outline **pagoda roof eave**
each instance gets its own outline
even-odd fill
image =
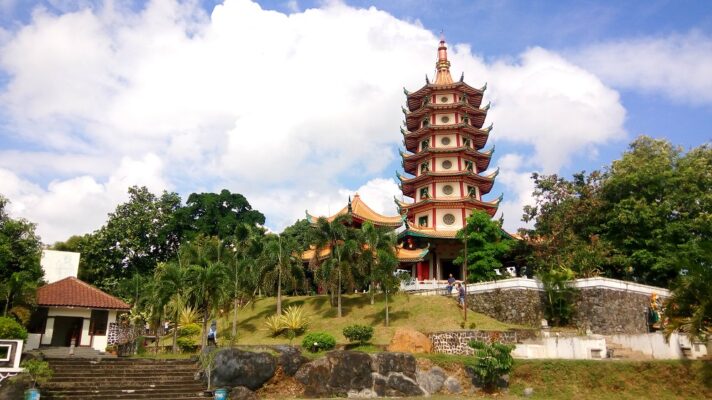
[[[418,118],[429,113],[437,111],[460,110],[464,109],[469,112],[476,114],[486,115],[489,107],[481,108],[473,107],[470,103],[458,102],[459,103],[427,104],[416,110],[405,113],[406,118]]]
[[[443,172],[437,172],[429,171],[415,177],[409,178],[398,175],[399,180],[403,184],[416,184],[422,181],[427,180],[430,178],[441,178],[468,177],[489,183],[494,181],[499,172],[499,168],[493,172],[486,175],[482,175],[468,171],[457,171],[445,173]]]
[[[433,83],[427,84],[414,92],[409,92],[406,94],[408,98],[420,98],[433,92],[436,91],[459,89],[463,90],[466,94],[477,95],[475,94],[483,95],[487,85],[483,86],[483,88],[479,89],[473,87],[464,82],[458,82],[460,81],[442,85]]]
[[[358,194],[356,194],[351,202],[351,206],[347,205],[332,216],[326,217],[329,222],[333,222],[337,218],[344,215],[349,215],[353,218],[361,221],[362,222],[370,222],[376,226],[389,227],[394,229],[400,227],[403,223],[401,216],[386,216],[376,212],[363,202]],[[307,210],[306,215],[307,221],[311,224],[315,224],[319,217],[312,216]]]

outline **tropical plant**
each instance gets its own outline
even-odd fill
[[[329,350],[333,349],[336,345],[336,341],[334,337],[328,333],[320,332],[313,332],[315,333],[310,333],[305,336],[302,342],[302,348],[314,353],[321,351]]]
[[[178,347],[180,348],[181,352],[186,353],[191,353],[196,351],[199,345],[196,342],[194,338],[188,337],[179,337],[177,340]]]
[[[304,332],[308,327],[309,323],[309,319],[302,306],[288,306],[283,312],[281,318],[283,326],[288,335],[292,337],[297,336]]]
[[[538,276],[543,284],[545,296],[545,317],[555,326],[562,326],[567,324],[574,312],[575,298],[576,289],[568,284],[575,276],[572,270],[565,268],[555,268],[547,271],[541,271]]]
[[[465,242],[466,254],[464,249],[453,262],[457,265],[466,261],[467,269],[467,281],[474,282],[493,280],[496,276],[495,269],[502,266],[501,258],[509,252],[513,245],[513,241],[506,236],[502,229],[502,221],[493,221],[489,215],[483,211],[475,210],[467,219],[465,227],[457,232],[457,237]]]
[[[23,340],[27,339],[28,334],[26,329],[16,321],[12,318],[8,317],[0,317],[0,339],[19,340]]]
[[[301,259],[297,244],[291,239],[287,238],[283,238],[279,235],[270,234],[265,237],[265,243],[260,258],[262,279],[261,280],[261,286],[268,292],[276,291],[276,310],[275,314],[279,316],[282,314],[282,292],[287,287],[296,288],[298,285],[298,281],[303,281],[304,275],[301,266]]]
[[[177,329],[179,325],[179,321],[184,311],[194,311],[191,309],[186,310],[185,304],[187,295],[186,283],[187,271],[179,262],[160,263],[156,268],[155,277],[155,287],[159,305],[174,322],[173,341],[172,352],[177,351]],[[198,319],[196,314],[196,316],[185,323],[191,323]]]
[[[374,226],[371,222],[367,222],[362,225],[359,237],[362,244],[361,256],[359,262],[362,271],[369,281],[369,285],[370,301],[372,305],[375,303],[375,287],[377,282],[376,275],[378,275],[380,267],[379,260],[385,257],[396,259],[395,248],[396,242],[394,233],[389,229]],[[393,264],[389,259],[388,265]]]
[[[182,307],[180,313],[178,322],[182,326],[195,323],[199,321],[199,316],[198,311],[194,308],[188,305],[189,306]]]
[[[368,343],[371,339],[374,333],[374,329],[370,326],[362,325],[354,324],[356,325],[351,325],[344,328],[342,334],[351,342],[358,342],[359,344],[363,344]]]
[[[262,238],[264,234],[262,230],[246,224],[241,224],[236,227],[234,234],[230,239],[230,246],[233,252],[234,256],[229,265],[229,289],[233,300],[231,336],[231,344],[237,339],[238,310],[246,305],[255,297],[259,284],[259,277],[258,264],[256,261],[259,257],[262,245]]]
[[[281,315],[269,315],[265,320],[265,326],[268,331],[271,337],[275,337],[283,333],[285,328],[283,322]]]
[[[20,366],[29,374],[32,381],[32,388],[34,389],[38,383],[41,385],[51,379],[52,375],[53,374],[48,362],[35,359],[31,359],[22,362]]]
[[[509,373],[512,369],[514,361],[511,352],[515,346],[498,343],[489,344],[479,341],[471,341],[467,344],[474,349],[476,359],[469,365],[479,379],[485,390],[490,391],[494,390],[499,379],[504,375]]]
[[[207,390],[210,391],[211,389],[212,372],[214,367],[215,359],[219,351],[217,348],[211,349],[210,348],[200,353],[199,362],[201,371],[206,374],[207,382]]]

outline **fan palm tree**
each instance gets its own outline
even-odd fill
[[[186,295],[187,291],[185,287],[187,271],[179,262],[171,262],[167,263],[162,263],[157,266],[155,274],[156,292],[159,302],[166,312],[174,322],[173,341],[172,351],[177,352],[177,337],[178,323],[181,312],[185,306]]]

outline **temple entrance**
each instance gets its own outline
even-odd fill
[[[83,318],[79,317],[58,317],[54,317],[54,324],[51,343],[51,346],[62,346],[69,347],[73,340],[76,346],[80,344],[83,322]]]
[[[461,265],[455,265],[452,259],[449,260],[441,259],[441,268],[442,274],[441,279],[445,280],[448,279],[451,273],[456,280],[462,280],[462,273],[461,275],[462,270]]]

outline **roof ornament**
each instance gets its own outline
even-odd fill
[[[349,196],[348,199],[348,213],[351,214],[353,213],[352,204],[351,196]]]
[[[410,95],[410,92],[404,87],[403,86],[403,91],[406,96]]]
[[[427,73],[425,76],[426,84],[430,84],[430,81],[427,75]]]
[[[485,82],[484,86],[479,90],[483,92],[487,90],[487,82]]]
[[[438,58],[436,64],[436,70],[435,85],[446,85],[453,84],[453,80],[449,70],[450,66],[447,55],[447,46],[443,35],[441,38],[438,49]]]
[[[485,111],[486,111],[490,109],[491,105],[491,100],[486,106],[481,109]]]
[[[461,74],[461,76],[459,80],[459,82],[464,82],[464,70]]]

